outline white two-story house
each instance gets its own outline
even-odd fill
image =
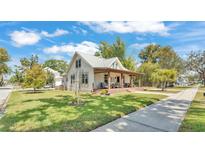
[[[74,91],[77,87],[80,91],[93,91],[97,89],[102,89],[106,88],[109,89],[116,88],[133,87],[133,82],[134,78],[141,75],[142,74],[127,69],[123,67],[123,66],[117,57],[107,59],[91,55],[86,54],[84,53],[76,52],[73,57],[69,65],[68,71],[65,76],[64,83],[65,88],[68,90]]]

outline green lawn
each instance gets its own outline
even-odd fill
[[[191,87],[173,87],[167,88],[163,91],[162,92],[161,88],[149,87],[145,88],[146,90],[147,91],[153,92],[168,93],[177,93],[183,90],[185,90]]]
[[[30,93],[22,92],[13,92],[9,100],[7,107],[7,111],[5,115],[0,121],[0,131],[89,131],[116,119],[123,115],[124,115],[156,102],[165,97],[166,96],[160,95],[153,95],[128,93],[122,94],[116,94],[112,96],[102,96],[87,94],[82,94],[82,98],[85,102],[85,104],[81,106],[74,106],[68,105],[74,94],[66,91],[45,91],[43,92],[34,94]]]
[[[189,132],[196,132],[205,131],[205,97],[203,96],[203,92],[205,92],[205,88],[200,88],[198,91],[198,92],[190,107],[180,128],[180,131]]]

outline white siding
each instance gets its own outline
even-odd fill
[[[110,68],[122,70],[126,70],[125,69],[119,60],[116,58],[114,62],[111,64]]]
[[[126,74],[125,73],[124,78],[125,82],[124,80],[125,83],[130,83],[130,76]]]
[[[93,89],[94,81],[94,71],[92,67],[81,57],[80,56],[76,56],[74,59],[72,64],[70,64],[71,66],[69,71],[67,75],[68,80],[67,81],[67,88],[68,90],[72,90],[74,91],[76,87],[76,84],[75,83],[71,84],[71,75],[74,74],[75,74],[75,80],[79,81],[80,83],[80,90],[83,91],[91,91]],[[81,79],[82,81],[82,76],[81,76],[83,72],[86,73],[88,73],[88,84],[82,84],[81,81],[82,83]],[[80,68],[76,68],[76,60],[80,58],[81,60],[81,66]]]
[[[100,87],[100,83],[104,83],[104,75],[109,73],[98,73],[94,75],[95,83],[95,88],[99,88]],[[117,77],[119,77],[119,80],[121,80],[121,73],[117,73],[111,72],[110,75],[110,83],[113,84],[117,83]],[[125,83],[130,83],[130,79],[129,75],[124,75],[125,77]],[[120,83],[121,81],[119,81],[119,85]]]
[[[95,83],[94,87],[95,89],[100,87],[100,83],[104,83],[104,77],[105,73],[98,73],[94,75],[94,79]]]

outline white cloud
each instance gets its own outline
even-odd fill
[[[69,32],[67,30],[59,29],[55,29],[57,30],[53,33],[50,33],[50,34],[46,31],[42,31],[41,34],[46,37],[53,38],[51,37],[56,37],[68,34]]]
[[[23,30],[21,31],[15,31],[10,34],[11,39],[15,46],[19,47],[27,45],[31,45],[35,44],[41,40],[41,38],[38,33],[32,32],[27,32]]]
[[[154,21],[150,22],[146,22],[124,21],[110,22],[105,21],[101,22],[81,22],[84,24],[88,26],[93,30],[100,33],[109,32],[126,33],[156,33],[163,36],[165,35],[169,35],[168,30],[169,32],[169,28],[162,22],[156,22]]]
[[[81,28],[80,30],[82,34],[83,33],[85,36],[87,34],[87,30]]]
[[[187,30],[184,32],[179,32],[172,35],[172,38],[178,41],[179,42],[185,42],[200,41],[204,41],[205,39],[205,29],[203,28],[193,28],[195,29]]]
[[[73,30],[76,34],[81,34],[86,35],[88,33],[87,30],[84,29],[76,26],[72,26]]]
[[[133,43],[135,44],[131,44],[128,48],[138,50],[144,49],[143,48],[150,44],[155,44],[153,43]]]
[[[77,51],[90,54],[94,54],[95,52],[99,51],[98,46],[96,43],[88,41],[84,41],[80,43],[71,43],[59,46],[55,45],[51,47],[46,48],[45,47],[43,51],[46,53],[68,53],[72,54]]]
[[[14,46],[19,47],[25,46],[28,45],[33,45],[37,43],[42,39],[44,39],[50,42],[55,43],[55,42],[47,38],[49,38],[56,37],[68,34],[69,32],[65,30],[61,29],[55,29],[57,30],[53,33],[51,33],[51,34],[46,31],[42,31],[40,32],[36,30],[35,31],[33,30],[28,29],[23,27],[21,31],[14,31],[11,33],[9,35],[14,45]]]

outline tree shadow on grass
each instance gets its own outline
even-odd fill
[[[58,98],[47,98],[33,99],[25,100],[24,103],[31,103],[34,101],[40,101],[41,105],[31,109],[27,109],[23,111],[3,117],[0,123],[0,129],[3,131],[18,131],[12,128],[15,124],[19,123],[23,123],[35,117],[35,121],[42,123],[40,126],[26,130],[17,130],[20,131],[89,131],[114,120],[120,117],[125,114],[133,112],[140,108],[151,104],[159,100],[158,98],[152,98],[140,97],[133,95],[129,95],[111,96],[102,97],[100,96],[93,96],[89,94],[80,95],[85,102],[84,106],[69,106],[68,103],[72,98],[72,96],[57,95]],[[49,112],[48,108],[52,108],[52,111],[56,113],[64,116],[65,117],[56,121],[48,118],[53,114]],[[50,124],[43,124],[44,120],[50,120]],[[71,120],[70,117],[71,114],[76,114],[75,118]]]
[[[46,91],[40,90],[36,90],[35,92],[32,90],[27,90],[25,91],[19,91],[22,92],[24,94],[35,94],[44,93]]]

